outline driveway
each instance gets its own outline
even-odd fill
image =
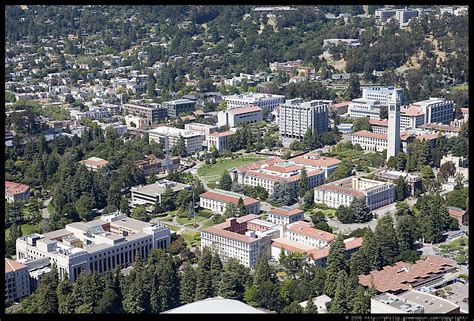
[[[45,200],[44,205],[45,206],[42,210],[42,215],[44,219],[49,219],[50,214],[48,210],[48,206],[52,199],[52,197],[48,198],[50,199]]]

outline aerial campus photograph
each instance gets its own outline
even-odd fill
[[[5,5],[5,308],[2,315],[31,314],[327,314],[336,320],[350,314],[375,318],[384,314],[411,315],[423,318],[455,314],[456,320],[467,320],[469,311],[469,160],[468,5],[405,5]]]

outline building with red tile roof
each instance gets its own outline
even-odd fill
[[[237,218],[233,217],[227,219],[226,222],[202,229],[201,234],[201,250],[207,247],[216,252],[224,263],[230,258],[236,258],[242,265],[252,268],[255,266],[256,260],[259,255],[270,257],[270,251],[271,237],[275,234],[276,230],[270,229],[263,231],[255,231],[249,229],[249,224],[258,217],[252,214]]]
[[[5,258],[5,302],[12,302],[18,299],[26,296],[30,294],[30,287],[28,269],[26,265],[20,263],[10,259]]]
[[[304,212],[300,209],[292,209],[288,207],[284,206],[279,208],[274,208],[269,212],[268,216],[268,220],[276,224],[282,225],[285,224],[289,224],[294,222],[299,221],[304,219]]]
[[[312,224],[307,222],[301,221],[296,222],[288,225],[285,230],[284,236],[289,239],[296,241],[300,243],[309,245],[313,247],[320,248],[326,247],[330,243],[335,240],[336,236],[334,234],[321,230],[312,227]]]
[[[257,200],[246,196],[246,195],[218,189],[213,189],[215,190],[207,191],[200,195],[200,206],[207,209],[220,214],[224,213],[227,207],[227,204],[231,203],[237,205],[240,197],[242,198],[247,214],[260,214],[260,202]]]
[[[206,136],[207,142],[208,151],[211,151],[214,146],[219,152],[228,148],[228,142],[230,137],[236,133],[232,131],[226,131],[224,132],[215,132],[210,134]]]
[[[96,171],[106,166],[109,162],[106,160],[96,157],[91,157],[87,159],[79,162],[84,165],[89,169],[93,171]]]
[[[455,270],[455,266],[453,261],[448,259],[437,256],[428,256],[425,260],[421,259],[413,263],[398,262],[392,266],[386,266],[380,271],[376,270],[372,271],[367,275],[359,275],[359,284],[366,287],[372,287],[381,292],[388,292],[396,294],[414,288],[441,278],[446,273]]]
[[[349,206],[356,197],[361,197],[365,198],[368,207],[371,210],[390,204],[395,201],[395,186],[393,183],[377,181],[359,177],[350,177],[315,187],[314,198],[316,203],[323,203],[332,208],[338,208],[340,205]]]
[[[5,200],[8,202],[22,201],[26,201],[29,199],[30,193],[30,189],[28,185],[23,184],[14,182],[6,181],[5,182]]]
[[[469,211],[467,210],[463,210],[459,208],[453,207],[448,207],[448,212],[450,216],[455,218],[458,221],[459,225],[468,225],[469,217]]]

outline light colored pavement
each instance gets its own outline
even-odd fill
[[[463,302],[463,298],[464,299],[469,297],[468,292],[468,285],[457,282],[444,287],[440,289],[446,289],[450,290],[453,294],[447,296],[446,299],[460,306],[460,309],[465,312],[468,313],[469,309],[469,305],[468,302]]]
[[[42,209],[42,215],[44,219],[49,219],[50,214],[48,210],[48,206],[52,199],[52,197],[51,197],[46,200],[45,200],[44,204],[45,208]]]

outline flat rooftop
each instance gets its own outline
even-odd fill
[[[143,194],[153,197],[163,194],[166,189],[167,185],[168,186],[175,192],[181,191],[182,190],[191,188],[191,186],[189,185],[184,184],[176,182],[170,181],[162,182],[164,181],[159,181],[152,184],[140,186],[132,187],[132,191]]]
[[[255,308],[240,301],[227,299],[220,297],[214,297],[195,302],[188,304],[167,311],[161,312],[165,314],[184,313],[218,313],[247,314],[251,314],[256,313],[261,314],[266,312]]]
[[[187,138],[197,136],[202,136],[202,132],[188,130],[177,128],[165,126],[161,126],[154,129],[149,130],[148,132],[153,133],[160,135],[181,136],[185,138]]]

